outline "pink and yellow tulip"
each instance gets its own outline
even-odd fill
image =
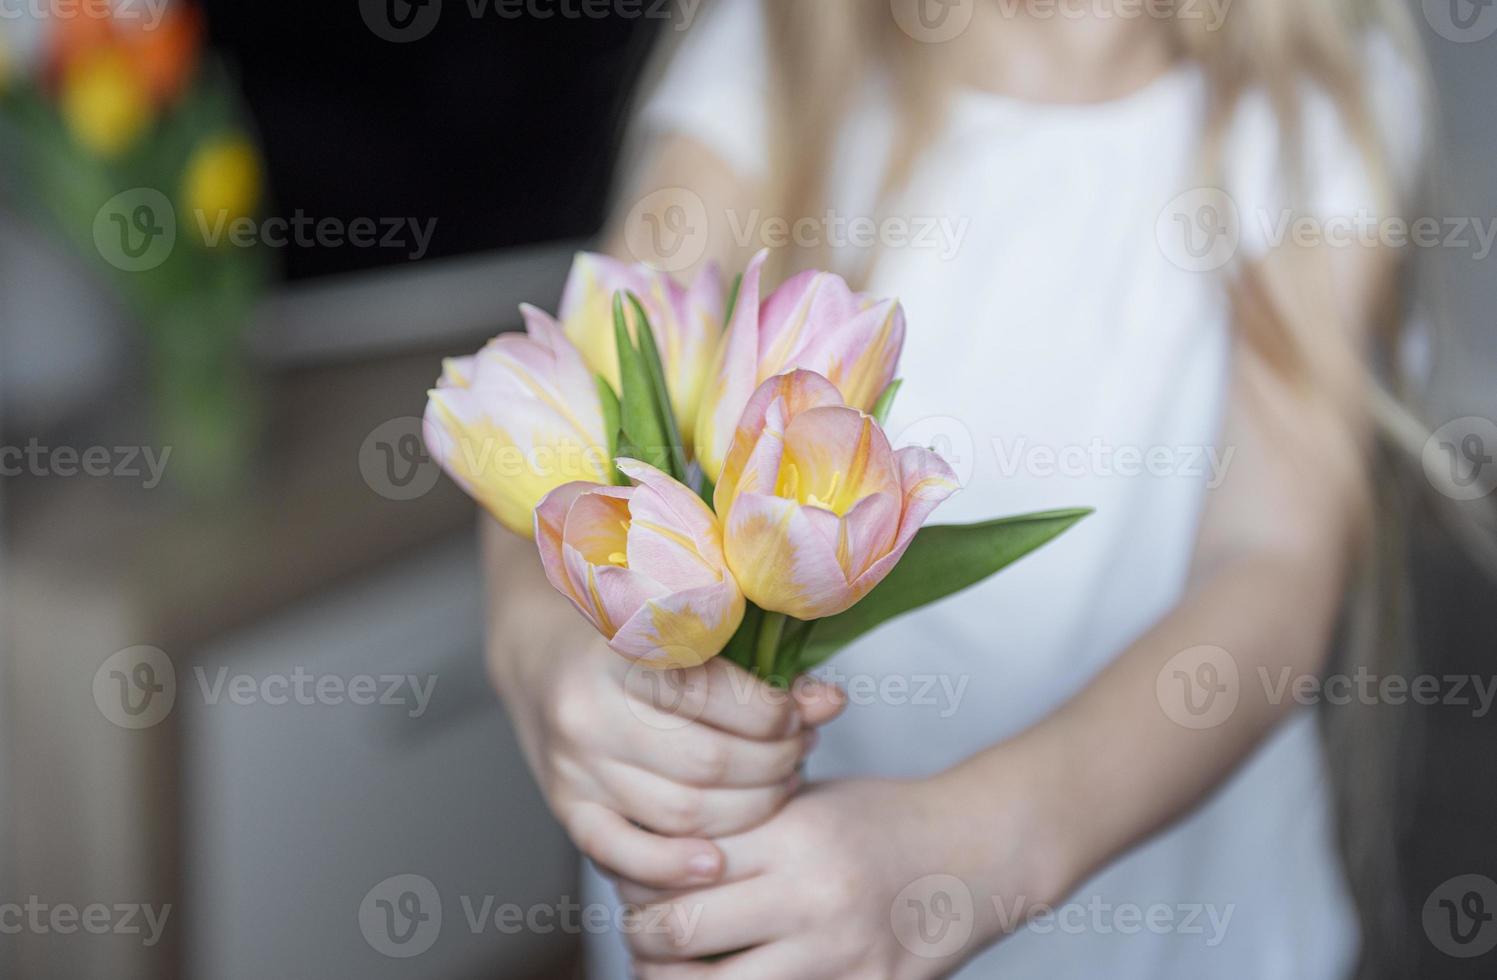
[[[427,448],[444,470],[506,527],[528,537],[533,531],[533,508],[554,488],[577,480],[607,482],[610,464],[600,396],[593,375],[554,319],[534,307],[523,306],[527,333],[501,335],[473,356],[445,360],[443,376],[429,393],[423,428]]]
[[[715,490],[714,507],[722,522],[725,560],[745,595],[760,607],[806,620],[831,616],[852,606],[889,573],[931,511],[957,489],[957,479],[949,465],[933,452],[916,446],[893,451],[874,418],[846,405],[835,384],[810,371],[799,370],[769,379],[753,393],[739,423]]]
[[[741,623],[745,609],[744,597],[724,561],[720,525],[711,510],[689,489],[653,467],[635,460],[619,459],[618,466],[639,485],[628,488],[573,482],[548,493],[535,512],[535,537],[547,579],[600,631],[615,652],[653,667],[669,668],[697,666],[719,653]]]
[[[709,478],[718,480],[729,446],[745,408],[756,388],[768,379],[793,368],[814,371],[831,381],[847,406],[868,412],[893,378],[904,339],[905,325],[902,309],[896,300],[882,300],[853,292],[841,277],[827,272],[808,271],[790,278],[761,303],[760,279],[767,252],[759,252],[744,274],[730,324],[719,348],[714,376],[710,379],[696,418],[694,443],[696,458]]]
[[[647,314],[660,356],[672,407],[689,453],[699,404],[723,328],[725,294],[717,267],[708,265],[687,288],[666,274],[642,265],[631,265],[594,253],[577,254],[564,290],[559,316],[566,333],[587,360],[591,368],[618,390],[620,378],[613,317],[613,297],[618,290],[634,293]],[[637,336],[638,325],[631,307],[625,306],[631,338]]]

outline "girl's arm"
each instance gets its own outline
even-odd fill
[[[993,777],[1018,767],[1033,787],[1031,828],[1045,893],[1060,895],[1128,848],[1182,816],[1231,773],[1294,704],[1281,679],[1316,675],[1323,666],[1343,591],[1346,566],[1368,517],[1364,462],[1366,431],[1361,385],[1363,328],[1376,302],[1376,284],[1387,280],[1384,255],[1364,249],[1278,251],[1245,273],[1233,293],[1240,338],[1263,327],[1252,320],[1278,312],[1309,373],[1297,378],[1255,346],[1238,340],[1221,443],[1236,452],[1223,484],[1209,493],[1193,559],[1189,590],[1180,604],[1065,705],[1019,737],[975,757],[946,776],[960,796],[979,808],[1008,793]]]

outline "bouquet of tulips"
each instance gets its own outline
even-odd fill
[[[565,288],[559,321],[531,306],[521,307],[527,332],[498,336],[474,356],[448,360],[426,406],[426,446],[445,471],[507,528],[534,538],[548,579],[624,657],[657,668],[691,667],[721,654],[771,683],[783,685],[888,619],[972,585],[1063,532],[1090,511],[1064,510],[964,525],[923,526],[933,510],[959,487],[950,465],[927,447],[893,448],[881,427],[900,383],[894,378],[906,328],[900,304],[855,293],[837,275],[813,271],[794,276],[761,301],[762,251],[728,293],[714,267],[685,287],[663,273],[590,254],[578,255]]]

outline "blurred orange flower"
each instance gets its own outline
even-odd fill
[[[50,65],[53,76],[65,82],[74,65],[105,48],[116,51],[157,105],[172,101],[182,93],[197,64],[203,32],[202,16],[198,8],[181,0],[171,0],[158,17],[148,16],[143,5],[130,5],[133,16],[113,15],[109,4],[100,0],[52,0],[54,7],[66,7],[66,14],[54,17],[55,28],[51,37]]]

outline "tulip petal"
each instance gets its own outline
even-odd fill
[[[824,507],[840,515],[847,513],[858,500],[872,493],[888,493],[897,498],[900,492],[899,477],[887,438],[872,417],[847,407],[838,405],[812,408],[794,416],[785,430],[785,447],[777,495]]]
[[[875,493],[860,500],[840,521],[841,538],[837,543],[837,558],[849,581],[856,586],[861,575],[897,543],[901,519],[901,501],[897,494]]]
[[[610,646],[624,656],[655,667],[680,668],[697,666],[719,653],[740,625],[745,611],[744,596],[730,579],[719,583],[647,600],[632,618],[625,622],[611,639]]]
[[[817,407],[842,405],[838,390],[826,378],[809,371],[795,370],[769,379],[757,387],[741,415],[715,489],[714,504],[720,518],[724,518],[734,495],[742,489],[772,494],[777,482],[784,431],[789,419],[800,413]]]
[[[895,455],[899,467],[904,506],[895,543],[888,553],[868,567],[854,584],[864,594],[885,577],[902,556],[917,532],[937,506],[959,489],[959,482],[953,470],[939,455],[924,448],[912,446],[900,449]]]
[[[691,490],[665,473],[650,465],[627,457],[621,457],[616,460],[619,470],[641,485],[632,496],[630,509],[633,520],[669,528],[710,565],[722,565],[720,526],[711,509]]]
[[[615,565],[598,565],[587,562],[580,551],[564,540],[562,554],[569,587],[564,593],[605,638],[612,639],[620,626],[634,616],[646,602],[668,594],[668,590],[641,573]]]
[[[860,298],[849,289],[842,277],[827,272],[807,271],[792,277],[781,285],[765,302],[762,314],[758,353],[761,376],[773,375],[793,366],[812,366],[803,353],[819,336],[842,334],[861,311]]]
[[[724,532],[725,550],[728,565],[746,597],[765,609],[807,619],[836,614],[851,605],[856,599],[837,560],[834,548],[799,504],[782,498],[756,493],[740,493],[734,501]]]
[[[598,485],[580,481],[562,485],[549,492],[539,503],[534,512],[534,535],[543,569],[552,586],[565,595],[570,595],[570,584],[565,571],[562,554],[563,533],[566,517],[572,505],[580,495],[593,489]]]
[[[769,252],[762,249],[751,261],[743,275],[731,321],[719,345],[712,382],[712,396],[705,399],[698,416],[694,444],[698,462],[709,479],[717,481],[740,418],[759,381],[757,361],[760,304],[760,278]]]

